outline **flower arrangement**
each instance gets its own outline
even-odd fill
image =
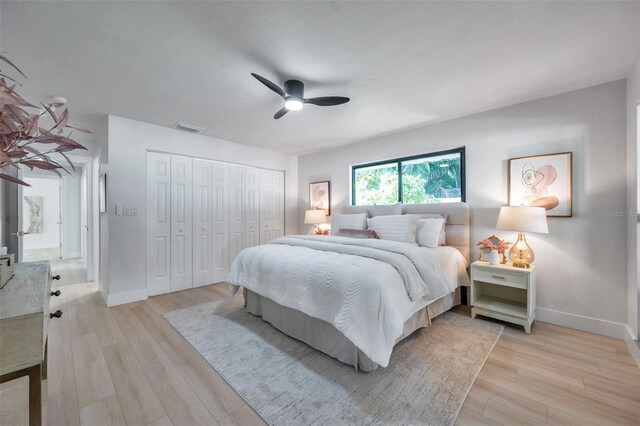
[[[71,139],[71,135],[74,130],[86,133],[92,133],[85,129],[67,124],[68,110],[64,109],[58,116],[53,111],[63,105],[49,104],[40,104],[44,108],[37,107],[28,102],[16,92],[16,86],[20,86],[19,82],[7,74],[1,67],[0,70],[0,179],[27,186],[28,184],[11,174],[11,168],[17,168],[21,165],[33,170],[35,168],[52,172],[60,176],[60,170],[67,171],[61,164],[51,157],[59,156],[67,162],[74,171],[76,169],[67,155],[70,151],[87,148]],[[5,57],[0,54],[0,67],[5,63],[21,76],[26,78],[25,74]],[[54,123],[51,128],[46,129],[39,126],[39,119],[46,115],[50,116]]]
[[[502,240],[498,240],[498,244],[494,244],[490,239],[484,239],[477,244],[480,249],[497,250],[499,254],[504,254],[505,251],[507,251],[512,243],[507,241]]]

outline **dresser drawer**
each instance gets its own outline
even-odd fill
[[[522,273],[500,269],[476,267],[474,269],[473,280],[481,281],[496,284],[522,289],[526,289],[528,280],[527,275]]]

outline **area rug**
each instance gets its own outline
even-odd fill
[[[472,384],[502,332],[502,325],[447,312],[434,320],[432,326],[417,331],[395,347],[389,366],[369,373],[362,373],[282,333],[260,318],[245,312],[241,296],[166,313],[164,317],[210,364],[269,425],[401,425],[453,425]]]

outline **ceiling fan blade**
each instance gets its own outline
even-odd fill
[[[251,75],[270,89],[279,95],[284,98],[286,94],[283,89],[282,89],[274,83],[259,75],[254,73],[251,73]]]
[[[275,113],[274,118],[274,119],[278,119],[285,115],[289,110],[287,108],[283,107]]]
[[[319,97],[304,99],[304,102],[320,106],[330,106],[343,104],[349,102],[351,98],[345,97],[327,96],[329,97]]]

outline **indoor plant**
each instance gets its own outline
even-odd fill
[[[85,129],[67,124],[69,110],[65,109],[57,115],[53,111],[61,105],[41,103],[42,109],[28,102],[16,92],[16,86],[21,86],[19,82],[7,74],[2,66],[6,64],[17,73],[16,78],[27,77],[4,56],[0,55],[0,179],[23,185],[30,186],[12,174],[12,168],[17,168],[21,165],[33,170],[35,168],[49,171],[59,175],[61,171],[67,170],[55,159],[58,155],[68,163],[71,168],[75,169],[67,154],[73,150],[86,148],[72,139],[71,135],[74,130],[82,132],[92,133]],[[40,119],[48,114],[53,121],[53,125],[47,129],[39,126]]]

